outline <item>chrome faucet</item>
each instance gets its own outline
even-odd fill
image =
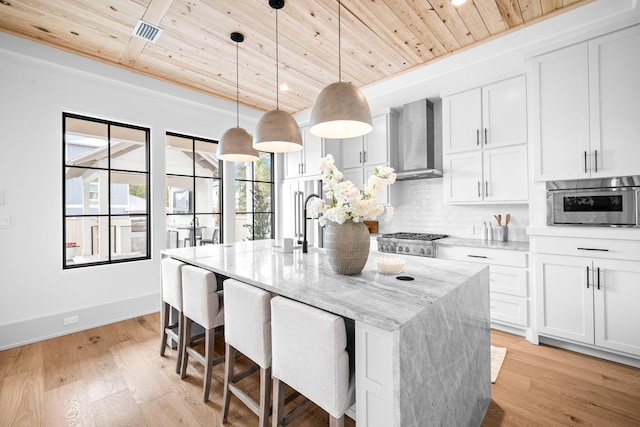
[[[304,253],[308,253],[307,230],[307,205],[310,199],[314,197],[319,198],[321,197],[316,194],[310,194],[306,199],[304,203],[303,220],[304,218],[303,233],[302,252]]]

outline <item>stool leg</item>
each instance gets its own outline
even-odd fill
[[[267,368],[260,368],[260,403],[259,426],[262,427],[268,427],[269,421],[269,417],[271,397],[271,367]]]
[[[186,373],[188,360],[188,353],[186,350],[190,344],[191,328],[191,320],[187,317],[183,315],[184,331],[184,343],[181,350],[182,356],[181,355],[182,361],[182,366],[180,372],[182,380],[186,377]]]
[[[161,314],[160,318],[161,324],[161,335],[160,352],[160,356],[164,356],[167,338],[166,328],[167,328],[169,320],[169,313],[168,304],[163,301],[161,304]]]
[[[203,391],[203,401],[207,402],[209,395],[211,385],[212,371],[214,359],[214,348],[215,328],[211,328],[206,330],[205,334],[205,363],[204,382],[205,380]]]
[[[336,418],[330,415],[330,427],[344,427],[344,415],[338,418]]]
[[[236,349],[228,344],[226,344],[225,349],[225,366],[224,383],[223,398],[222,411],[222,423],[226,423],[228,416],[231,393],[229,389],[229,385],[231,384],[234,374],[236,351]]]
[[[177,326],[178,332],[177,355],[176,369],[176,373],[180,373],[183,351],[185,345],[184,322],[184,317],[181,311],[178,314],[178,322]]]
[[[272,427],[277,427],[281,426],[284,418],[284,384],[278,378],[273,378],[273,408],[272,423]]]

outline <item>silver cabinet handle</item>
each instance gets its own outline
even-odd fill
[[[468,254],[467,257],[477,258],[481,258],[485,259],[488,257],[486,256],[472,255]]]
[[[595,171],[597,174],[598,170],[598,152],[599,151],[595,150]]]
[[[601,268],[597,267],[597,289],[600,290],[600,269]]]
[[[480,181],[476,182],[478,183],[478,196],[480,199],[481,195],[481,183]]]
[[[363,151],[363,163],[366,163],[367,161],[367,153],[366,151],[367,150]]]
[[[476,134],[477,145],[480,145],[480,131],[478,128]]]
[[[587,151],[584,151],[584,159],[585,173],[587,173],[588,172],[587,167]]]
[[[588,290],[590,285],[589,280],[589,268],[587,265],[586,270],[587,274],[586,275],[586,282],[587,288]]]
[[[363,163],[362,154],[362,152],[359,152],[359,162],[362,163]]]
[[[488,133],[487,128],[484,128],[484,142],[486,146],[488,143]]]
[[[597,251],[606,252],[610,251],[608,249],[594,248],[588,248],[578,247],[577,250],[592,251]]]
[[[485,197],[489,196],[488,185],[488,181],[485,181]]]

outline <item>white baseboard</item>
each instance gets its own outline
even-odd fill
[[[160,307],[160,292],[143,296],[80,309],[3,325],[0,325],[0,351],[88,329],[159,311]],[[63,319],[73,316],[78,316],[78,322],[67,326],[63,326]]]

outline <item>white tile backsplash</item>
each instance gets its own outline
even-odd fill
[[[511,221],[509,225],[509,241],[527,241],[526,228],[529,223],[528,204],[457,205],[444,204],[443,195],[443,178],[438,178],[407,181],[399,181],[392,185],[392,202],[395,212],[392,220],[388,222],[381,220],[379,224],[379,233],[386,233],[404,231],[409,232],[440,233],[463,238],[481,238],[481,228],[484,220],[494,226],[498,225],[492,215],[501,213],[503,220],[507,213],[511,213]],[[473,226],[476,234],[471,234],[469,229]]]

